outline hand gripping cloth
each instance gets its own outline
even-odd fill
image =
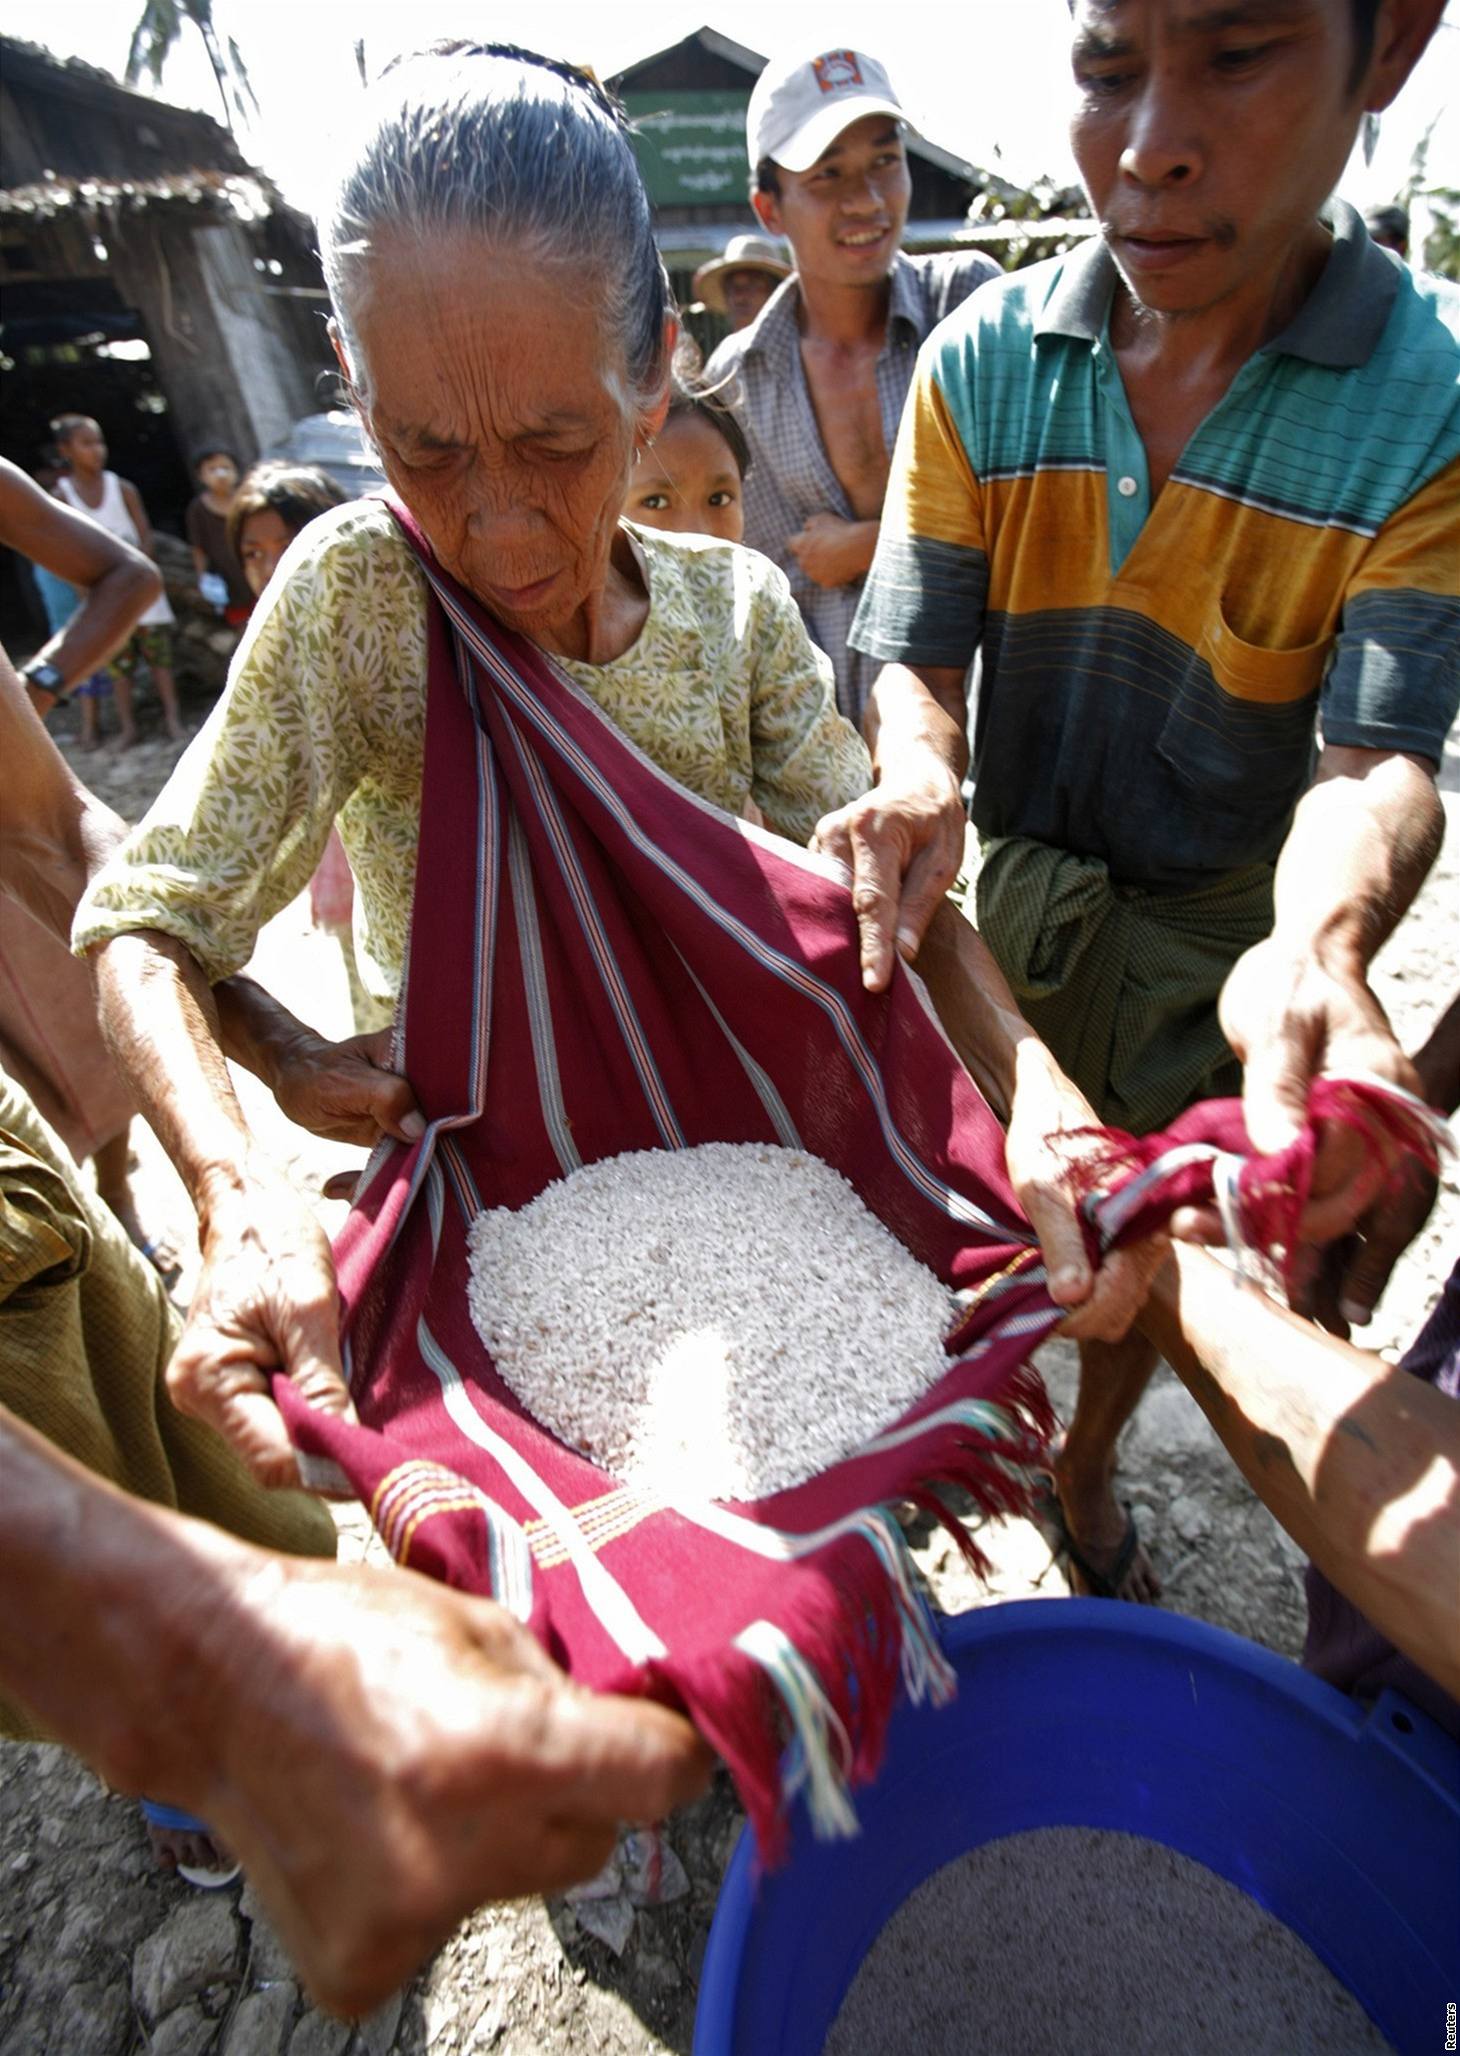
[[[953,1681],[914,1585],[890,1502],[909,1497],[943,1511],[940,1489],[959,1485],[987,1512],[1019,1509],[1051,1420],[1029,1353],[1057,1322],[1034,1238],[1006,1181],[1002,1129],[945,1039],[918,980],[899,968],[886,996],[863,991],[848,889],[836,867],[700,801],[648,761],[540,651],[496,625],[438,565],[404,509],[392,507],[430,580],[430,671],[420,847],[397,1055],[429,1124],[422,1140],[377,1151],[337,1245],[345,1360],[360,1423],[312,1412],[282,1376],[274,1389],[315,1483],[344,1474],[398,1562],[509,1606],[574,1678],[593,1688],[652,1695],[684,1708],[730,1768],[768,1859],[782,1847],[785,1799],[801,1788],[822,1832],[854,1830],[849,1788],[875,1771],[899,1677],[913,1696],[947,1697]],[[713,1142],[773,1142],[819,1155],[965,1304],[942,1377],[915,1408],[831,1470],[755,1504],[664,1503],[627,1488],[534,1423],[499,1378],[468,1314],[466,1232],[482,1207],[522,1208],[553,1180],[608,1155]],[[1144,1151],[1123,1240],[1161,1215],[1159,1152]],[[1183,1201],[1202,1187],[1188,1139],[1178,1183]],[[1089,1233],[1098,1244],[1106,1195],[1090,1196]]]

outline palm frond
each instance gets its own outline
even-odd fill
[[[134,86],[146,73],[155,84],[159,83],[166,60],[177,40],[182,25],[176,0],[147,0],[132,33],[125,73],[125,84]]]

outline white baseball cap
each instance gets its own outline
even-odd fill
[[[747,112],[748,157],[752,168],[767,158],[793,172],[807,171],[850,124],[880,112],[905,123],[907,118],[883,64],[851,48],[827,51],[809,60],[767,63],[753,90]]]

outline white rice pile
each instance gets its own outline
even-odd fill
[[[1092,2051],[1144,2056],[1378,2056],[1391,2047],[1354,1998],[1294,1933],[1229,1881],[1158,1843],[1129,1834],[1082,1827],[1025,1832],[986,1844],[937,1871],[903,1903],[872,1944],[824,2043],[823,2056],[1088,2056]]]
[[[495,1210],[478,1217],[469,1235],[471,1316],[504,1381],[536,1420],[613,1475],[665,1498],[749,1500],[797,1484],[847,1455],[901,1415],[947,1369],[942,1344],[960,1310],[955,1296],[890,1234],[837,1172],[812,1155],[770,1145],[714,1145],[627,1154],[575,1171],[519,1211]]]

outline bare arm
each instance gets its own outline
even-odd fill
[[[66,688],[94,671],[124,640],[163,587],[157,569],[131,547],[43,491],[16,466],[0,458],[0,541],[84,592],[81,606],[60,633],[50,638],[37,654],[60,671]],[[32,688],[32,700],[38,713],[47,713],[55,697]]]
[[[1436,1023],[1422,1048],[1414,1054],[1414,1062],[1420,1078],[1422,1093],[1428,1103],[1452,1118],[1460,1107],[1460,994],[1457,994]]]
[[[1455,1633],[1455,1597],[1460,1588],[1460,1405],[1405,1372],[1323,1333],[1277,1305],[1199,1252],[1176,1246],[1153,1288],[1139,1323],[1180,1376],[1258,1496],[1329,1580],[1389,1639],[1449,1693],[1460,1700],[1460,1642]]]
[[[588,1694],[572,1686],[504,1610],[405,1573],[270,1556],[208,1526],[129,1498],[74,1465],[0,1407],[0,1683],[113,1784],[199,1812],[237,1854],[316,1999],[344,2013],[364,2012],[385,1998],[474,1906],[488,1899],[557,1889],[602,1867],[619,1819],[656,1819],[703,1788],[709,1759],[687,1723],[657,1705]]]
[[[123,499],[136,527],[140,546],[149,557],[155,557],[155,541],[149,520],[139,493],[128,480],[119,481]]]
[[[1309,1256],[1309,1276],[1304,1280],[1303,1309],[1329,1330],[1347,1339],[1353,1327],[1365,1327],[1382,1298],[1396,1263],[1430,1216],[1438,1189],[1438,1179],[1412,1159],[1397,1170],[1394,1180],[1356,1226],[1356,1232]],[[1460,999],[1457,995],[1434,1026],[1424,1045],[1411,1054],[1423,1100],[1451,1117],[1460,1105]]]
[[[863,724],[878,770],[900,771],[928,755],[941,762],[959,787],[968,768],[966,671],[955,667],[915,667],[891,663],[878,675]]]
[[[213,1195],[240,1188],[247,1182],[253,1144],[224,1061],[216,1006],[205,974],[181,943],[159,931],[141,930],[119,936],[92,951],[108,1039],[149,1120],[179,1172],[203,1221]]]
[[[0,892],[14,897],[66,944],[81,893],[126,834],[125,824],[75,777],[28,703],[20,680],[0,648],[0,761],[7,767],[4,806],[0,821]],[[425,1129],[408,1082],[386,1067],[388,1034],[333,1043],[319,1036],[253,981],[239,976],[213,988],[222,1051],[266,1082],[288,1117],[317,1134],[373,1147],[383,1133],[412,1141]]]
[[[895,954],[915,963],[956,1052],[1006,1126],[1006,1163],[1014,1190],[1039,1239],[1053,1300],[1070,1311],[1063,1331],[1077,1338],[1120,1339],[1131,1323],[1165,1243],[1153,1241],[1114,1255],[1093,1273],[1069,1189],[1072,1160],[1093,1146],[1083,1131],[1098,1126],[1095,1113],[1024,1018],[1004,975],[974,927],[945,898],[964,860],[967,827],[960,786],[967,765],[965,672],[959,668],[891,665],[878,676],[865,722],[879,780],[873,790],[819,823],[814,845],[841,860],[853,874],[853,901],[860,929],[863,982],[870,991],[883,990],[891,979]]]
[[[0,810],[0,891],[14,897],[63,942],[68,942],[76,905],[91,873],[101,865],[126,832],[122,821],[77,781],[28,702],[24,689],[5,652],[0,648],[0,761],[5,765],[3,806]]]
[[[201,968],[181,944],[161,932],[143,930],[118,936],[93,951],[103,1023],[123,1075],[182,1177],[197,1210],[204,1266],[180,1343],[168,1370],[169,1391],[181,1409],[207,1421],[231,1442],[261,1482],[275,1486],[299,1481],[295,1456],[269,1391],[272,1371],[284,1369],[312,1405],[345,1415],[353,1412],[341,1373],[336,1292],[329,1245],[309,1208],[254,1147],[223,1058],[216,1004]]]

